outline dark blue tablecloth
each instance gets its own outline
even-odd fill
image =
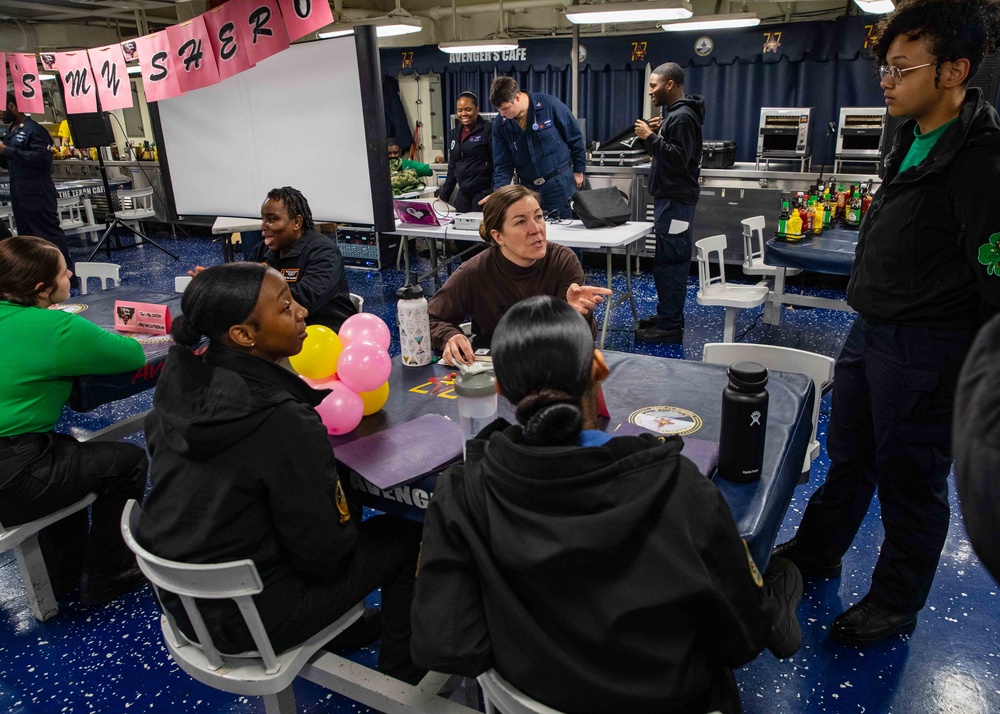
[[[173,344],[169,337],[135,334],[135,338],[142,344],[146,357],[146,365],[135,372],[113,375],[89,376],[77,378],[68,405],[76,411],[88,411],[106,403],[134,395],[154,386],[166,359],[169,349]],[[60,305],[64,308],[85,307],[78,315],[109,330],[113,330],[114,320],[113,314],[115,301],[122,300],[168,305],[172,319],[181,314],[180,310],[181,294],[118,287],[71,298]]]
[[[717,476],[714,481],[729,504],[742,537],[746,539],[754,560],[763,568],[769,560],[769,554],[800,475],[811,434],[812,401],[815,397],[812,381],[802,375],[772,372],[768,384],[769,408],[762,480],[749,484],[731,483]],[[703,425],[690,436],[715,441],[719,439],[721,399],[727,380],[725,366],[680,360],[610,352],[604,354],[612,371],[603,388],[611,419],[605,430],[612,431],[638,409],[655,406],[678,407],[696,413]],[[382,411],[366,418],[352,434],[329,438],[333,447],[407,421],[427,413],[439,413],[457,420],[457,407],[449,379],[454,371],[438,365],[417,368],[403,367],[396,358],[390,380],[390,400]],[[421,521],[437,480],[435,474],[387,492],[375,488],[353,473],[344,481],[352,496],[374,508]],[[511,406],[500,398],[500,416],[514,422]]]
[[[807,271],[835,275],[850,275],[858,238],[858,231],[846,229],[831,229],[820,235],[811,237],[799,243],[791,243],[770,239],[764,246],[764,262],[768,265],[797,268]]]

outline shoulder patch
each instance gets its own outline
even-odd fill
[[[764,584],[763,578],[750,553],[745,540],[743,540],[743,543],[745,550],[752,579],[758,588],[763,588]]]
[[[989,236],[988,242],[979,247],[978,258],[980,263],[987,266],[987,274],[995,276],[1000,274],[1000,240],[1000,231]]]

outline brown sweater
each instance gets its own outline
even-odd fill
[[[428,309],[433,347],[440,351],[451,337],[462,332],[458,325],[468,317],[472,320],[474,334],[491,336],[504,313],[520,300],[537,295],[549,295],[564,300],[569,286],[574,283],[583,285],[585,278],[581,264],[571,249],[549,242],[545,258],[525,269],[506,259],[495,245],[463,263],[430,300]],[[593,315],[588,315],[593,329]]]

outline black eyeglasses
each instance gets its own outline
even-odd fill
[[[903,78],[903,74],[914,70],[938,64],[936,61],[923,64],[907,68],[902,68],[892,65],[880,66],[878,69],[880,80],[884,80],[886,76],[890,76],[894,83],[900,83]]]

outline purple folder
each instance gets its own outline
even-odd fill
[[[681,454],[691,460],[702,474],[710,478],[714,475],[718,464],[719,456],[719,447],[718,442],[683,436],[684,443]],[[613,432],[613,436],[637,435],[645,433],[650,434],[657,433],[643,427],[628,423],[623,423]]]
[[[335,452],[336,459],[355,471],[367,481],[384,491],[407,483],[461,459],[463,443],[461,431],[458,424],[443,416],[435,414],[428,414],[415,419],[336,447]]]

